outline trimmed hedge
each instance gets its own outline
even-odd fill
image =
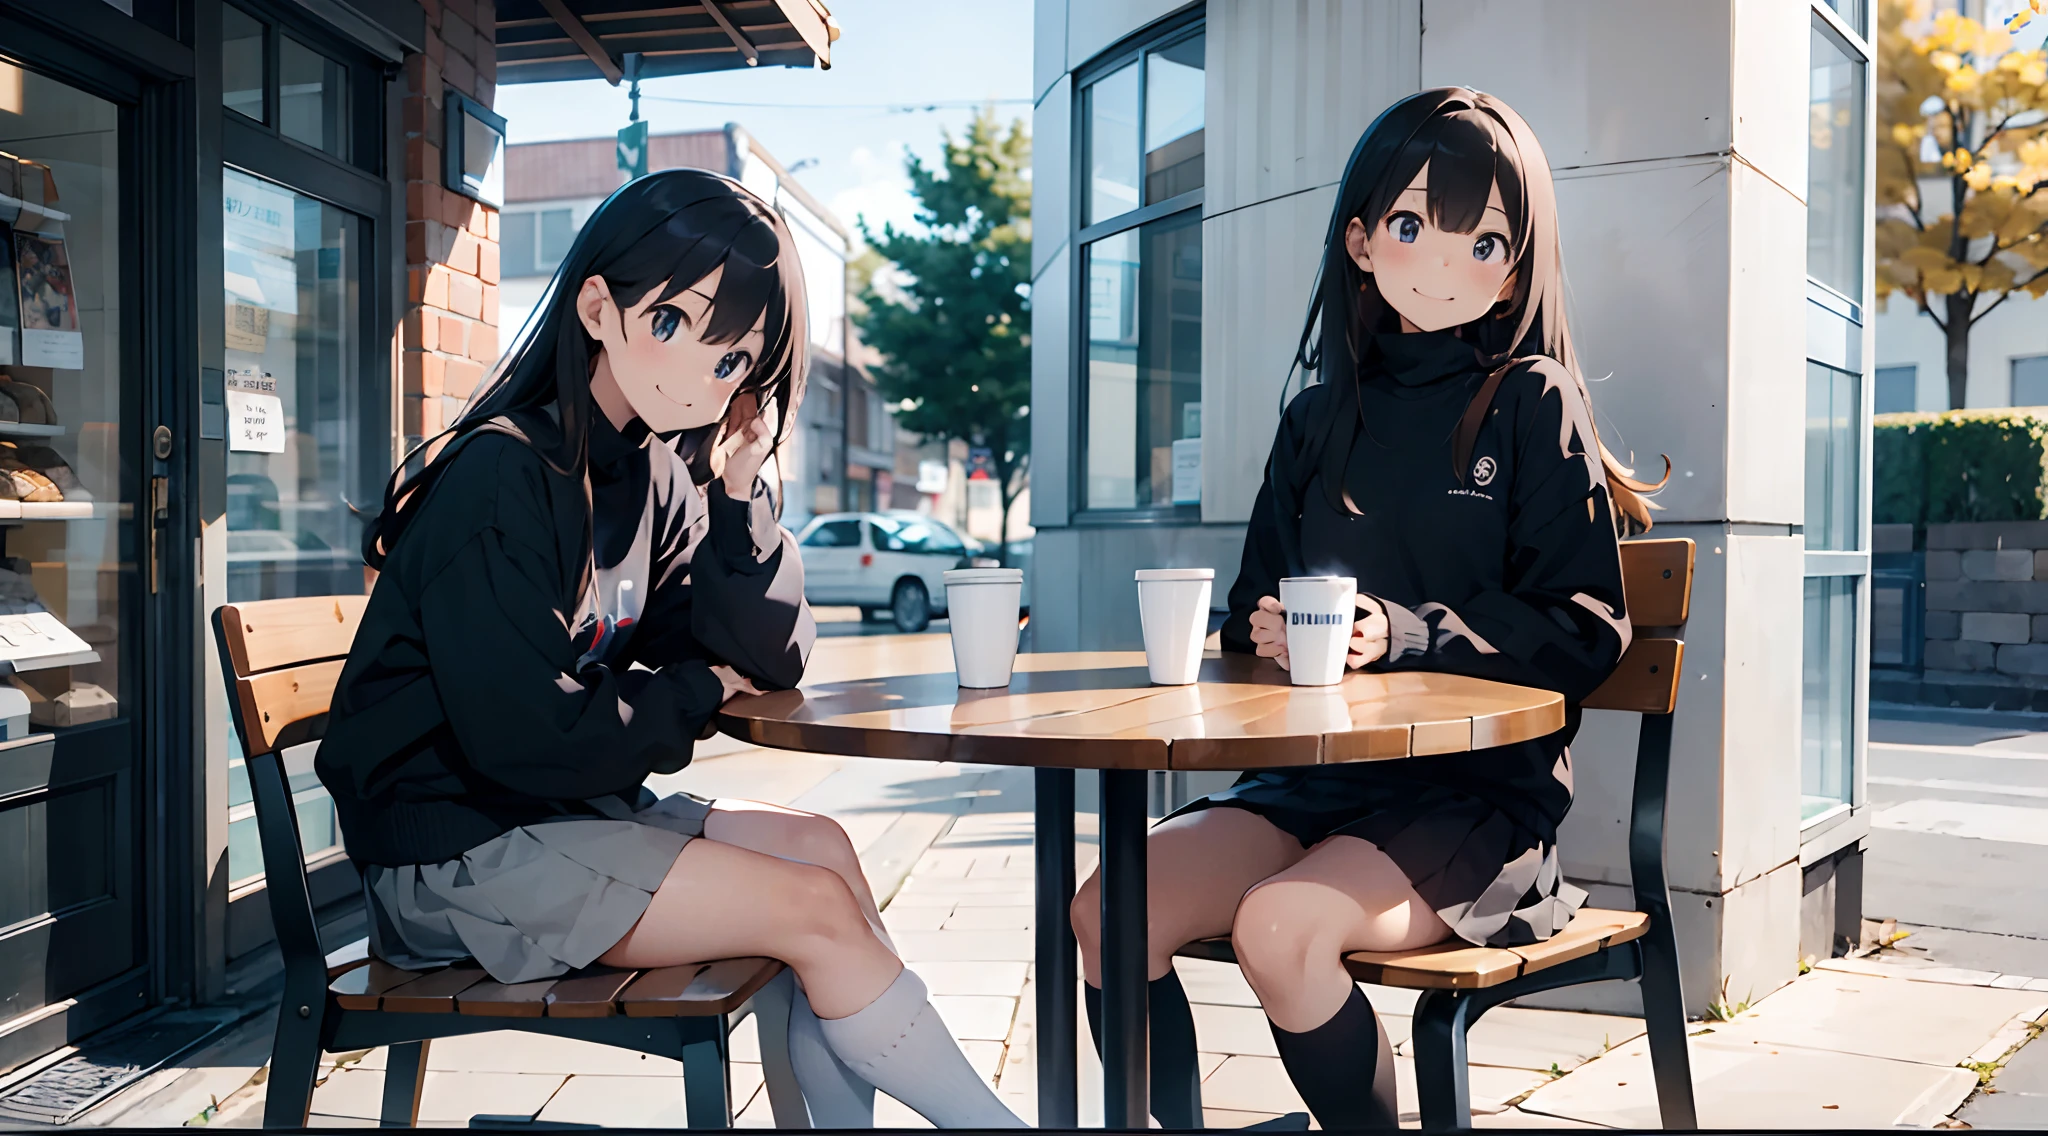
[[[2048,519],[2048,413],[2036,408],[1999,409],[1877,415],[1874,420],[1873,457],[1873,522],[1927,524]]]

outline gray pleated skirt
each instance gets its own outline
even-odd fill
[[[603,817],[570,817],[520,827],[473,847],[460,858],[435,864],[363,868],[373,953],[391,964],[408,969],[425,969],[472,958],[496,981],[509,984],[554,977],[591,964],[635,926],[688,841],[701,835],[713,802],[678,792],[635,810],[613,797],[589,802]]]

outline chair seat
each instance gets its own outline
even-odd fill
[[[466,962],[428,971],[406,971],[377,959],[341,963],[330,975],[329,992],[342,1010],[405,1013],[454,1013],[507,1018],[708,1017],[733,1013],[784,968],[780,961],[764,958],[741,958],[663,968],[639,970],[594,966],[557,978],[509,985],[496,983],[475,963]]]
[[[1473,947],[1447,943],[1404,952],[1352,952],[1345,956],[1346,967],[1357,980],[1382,985],[1415,989],[1482,989],[1641,937],[1648,930],[1648,916],[1640,912],[1581,908],[1566,929],[1541,943],[1509,948]],[[1193,942],[1176,953],[1182,956],[1232,962],[1236,960],[1227,936]]]

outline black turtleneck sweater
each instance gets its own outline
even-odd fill
[[[1628,641],[1616,532],[1584,398],[1556,364],[1520,365],[1504,378],[1479,431],[1462,481],[1452,470],[1453,432],[1485,377],[1470,347],[1450,333],[1376,334],[1359,383],[1360,425],[1345,469],[1344,488],[1357,513],[1332,505],[1306,446],[1311,425],[1333,400],[1325,385],[1310,386],[1290,403],[1279,427],[1264,485],[1256,499],[1221,641],[1225,650],[1251,652],[1249,615],[1286,573],[1278,526],[1294,526],[1308,574],[1355,576],[1360,591],[1384,603],[1391,623],[1388,654],[1367,669],[1445,671],[1558,691],[1569,704],[1565,730],[1535,741],[1447,757],[1317,768],[1305,791],[1324,778],[1399,778],[1449,787],[1488,801],[1547,841],[1572,801],[1566,748],[1579,722],[1578,703],[1610,675]],[[1300,501],[1300,516],[1281,517],[1275,507],[1275,482],[1292,489],[1280,497]]]

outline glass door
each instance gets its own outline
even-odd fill
[[[50,1034],[12,1025],[60,1005],[73,1017],[54,1034],[138,1009],[147,925],[141,868],[143,779],[134,723],[138,700],[135,469],[126,450],[133,430],[130,340],[136,261],[129,148],[133,116],[121,106],[0,57],[0,676],[0,939],[0,1072],[49,1048]]]
[[[360,552],[361,523],[350,504],[365,483],[385,472],[364,470],[362,269],[365,225],[359,217],[327,203],[230,167],[223,178],[227,438],[226,511],[227,602],[358,593],[365,587]],[[340,852],[332,803],[311,770],[312,745],[286,755],[307,860],[314,863]],[[229,874],[232,888],[249,886],[261,878],[262,867],[249,786],[237,745],[230,743]]]

